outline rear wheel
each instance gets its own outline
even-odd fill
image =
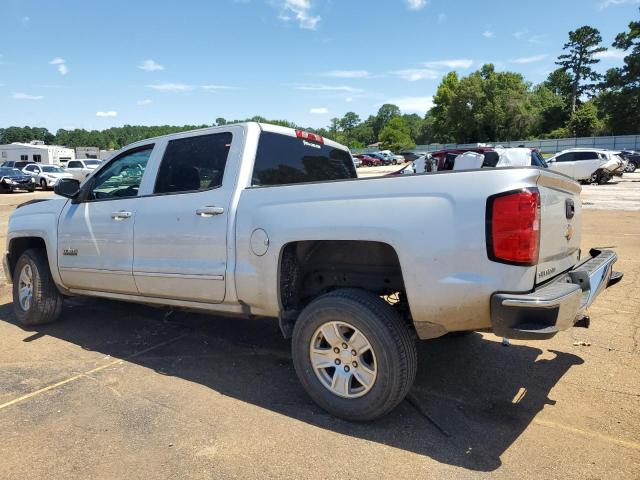
[[[625,170],[626,172],[631,173],[635,172],[636,168],[637,168],[636,164],[632,162],[628,162],[628,164]]]
[[[43,190],[47,190],[47,183],[45,179],[41,179],[40,181],[40,185],[42,189]]]
[[[52,278],[49,268],[46,253],[43,249],[29,249],[24,252],[17,261],[13,277],[13,307],[16,317],[24,325],[37,325],[50,323],[58,319],[61,312],[63,299]]]
[[[417,356],[416,347],[408,328],[390,305],[379,297],[369,292],[352,289],[343,289],[326,294],[311,302],[302,312],[295,325],[292,342],[292,354],[296,372],[305,390],[320,407],[335,416],[354,421],[367,421],[383,416],[397,406],[407,394],[415,377],[417,366]]]

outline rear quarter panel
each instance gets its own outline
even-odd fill
[[[236,286],[239,299],[249,305],[255,314],[277,316],[280,312],[278,270],[281,251],[287,243],[304,240],[363,240],[384,242],[393,247],[398,255],[413,319],[421,337],[438,336],[449,330],[476,329],[490,326],[490,295],[496,291],[526,292],[534,286],[535,267],[513,266],[490,261],[487,256],[485,234],[485,214],[487,197],[496,193],[535,185],[539,172],[536,168],[506,169],[449,172],[401,177],[385,177],[334,182],[244,189],[241,194],[237,212],[236,239]],[[269,238],[269,248],[264,256],[256,256],[251,252],[250,241],[252,232],[259,228],[265,230]]]

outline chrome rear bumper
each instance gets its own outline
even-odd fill
[[[493,332],[499,336],[515,339],[548,339],[561,331],[572,327],[582,312],[591,305],[597,296],[606,288],[622,280],[623,273],[613,271],[613,265],[618,258],[613,250],[601,250],[591,249],[590,257],[565,274],[560,275],[531,293],[522,294],[506,293],[495,293],[491,300],[491,313]]]

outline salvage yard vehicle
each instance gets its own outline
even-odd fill
[[[623,151],[619,154],[628,161],[627,165],[624,172],[632,173],[636,171],[636,169],[640,168],[640,152],[632,151]]]
[[[551,169],[569,176],[578,181],[590,183],[605,184],[617,173],[622,174],[626,165],[623,159],[615,152],[606,150],[574,148],[561,151],[552,157],[547,159],[546,162]]]
[[[370,156],[366,154],[358,154],[360,155],[356,155],[356,158],[360,159],[362,163],[363,166],[367,167],[378,166],[382,165],[382,161],[380,159]]]
[[[65,166],[65,171],[71,174],[74,178],[81,181],[88,177],[96,168],[102,164],[101,160],[89,159],[83,159],[79,160],[70,160]]]
[[[12,192],[16,190],[25,190],[31,192],[35,190],[36,185],[32,177],[15,168],[5,167],[0,167],[0,193]]]
[[[73,178],[72,174],[67,172],[59,166],[53,165],[41,165],[33,163],[21,169],[24,173],[33,177],[35,183],[40,186],[44,190],[54,187],[61,178]]]
[[[583,313],[603,290],[623,277],[612,269],[617,255],[611,250],[580,251],[581,219],[580,185],[564,175],[535,167],[473,170],[422,175],[358,179],[348,148],[315,134],[262,123],[244,123],[185,132],[140,141],[124,148],[81,184],[75,179],[62,179],[54,189],[59,196],[18,206],[9,220],[4,270],[13,287],[13,307],[17,319],[26,326],[54,322],[61,314],[65,296],[82,295],[234,316],[278,318],[283,335],[290,339],[295,370],[305,390],[320,407],[337,416],[354,421],[372,420],[391,411],[408,394],[417,370],[416,338],[426,340],[461,331],[486,330],[506,338],[543,340],[585,321]],[[438,231],[439,242],[431,242],[432,231]]]

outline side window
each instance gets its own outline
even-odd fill
[[[577,151],[575,160],[579,161],[582,160],[590,160],[597,159],[598,157],[596,152],[578,152]]]
[[[28,161],[28,155],[20,155],[20,160],[23,161]]]
[[[89,200],[132,197],[136,196],[149,158],[154,146],[145,146],[123,155],[110,162],[107,166],[98,172],[93,178],[91,184],[91,190],[88,196]]]
[[[34,154],[33,156],[32,154],[33,160],[34,162],[39,163],[41,162],[41,155],[39,154]]]
[[[169,141],[164,154],[157,176],[154,193],[158,194],[188,192],[207,190],[221,186],[228,155],[232,140],[232,136],[230,132],[221,133],[183,138]]]
[[[557,162],[565,162],[574,161],[575,159],[575,154],[571,152],[570,153],[566,153],[559,156],[556,159]]]
[[[83,166],[77,161],[71,161],[67,163],[67,168],[80,168]]]
[[[25,167],[25,170],[31,172],[33,172],[35,168],[36,167],[32,165],[28,165],[30,166]]]

